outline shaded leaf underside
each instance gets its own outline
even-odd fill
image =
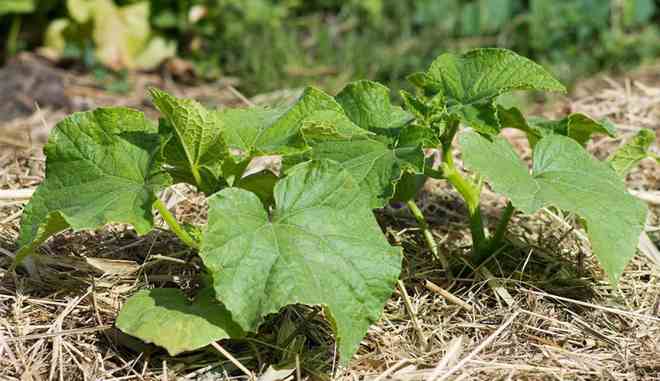
[[[551,205],[577,214],[586,220],[588,233],[594,253],[610,278],[612,284],[616,284],[628,261],[634,256],[637,243],[645,222],[646,208],[644,204],[626,192],[624,183],[608,164],[595,159],[574,140],[560,135],[552,135],[541,139],[534,149],[532,175],[505,138],[496,138],[493,143],[474,133],[466,133],[459,138],[465,164],[488,179],[494,190],[510,198],[514,206],[530,214],[542,207]]]
[[[190,302],[181,290],[172,288],[141,290],[126,301],[116,321],[116,326],[124,332],[140,339],[148,343],[153,343],[166,349],[171,356],[201,348],[215,341],[226,338],[238,338],[244,335],[240,327],[232,321],[231,315],[215,298],[212,292],[202,291],[194,302]]]

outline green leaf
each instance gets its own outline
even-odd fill
[[[163,148],[163,156],[167,165],[171,166],[170,170],[175,180],[191,183],[207,194],[211,194],[220,189],[223,183],[221,177],[221,166],[228,153],[223,136],[224,126],[217,113],[206,109],[196,101],[189,99],[180,99],[160,90],[151,88],[150,92],[156,107],[164,116],[167,123],[161,123],[161,128],[163,135],[170,129],[174,132]]]
[[[277,176],[268,170],[264,170],[238,179],[233,186],[249,191],[257,195],[262,203],[267,206],[270,206],[274,204],[273,190],[278,180]]]
[[[464,163],[488,179],[494,190],[510,198],[513,205],[527,213],[532,213],[542,207],[551,205],[577,214],[586,220],[593,251],[615,286],[628,261],[634,256],[636,247],[645,222],[646,205],[626,192],[625,184],[607,163],[596,160],[574,140],[560,135],[552,135],[542,138],[534,148],[532,174],[528,170],[527,165],[518,157],[513,148],[504,138],[497,138],[492,142],[474,133],[465,133],[460,138]]]
[[[395,194],[392,196],[391,201],[398,202],[406,202],[410,200],[414,200],[418,194],[425,184],[428,177],[425,175],[420,174],[404,173],[403,175],[397,183],[396,186]]]
[[[273,125],[284,112],[279,109],[272,109],[256,107],[250,108],[231,108],[220,111],[220,118],[226,127],[226,141],[230,149],[239,151],[235,156],[245,158],[262,154],[261,149],[257,142],[261,133],[266,129]]]
[[[621,176],[625,176],[642,160],[650,156],[649,149],[656,139],[655,133],[651,130],[647,129],[640,129],[634,138],[616,150],[608,159],[609,162],[617,173]]]
[[[613,137],[616,133],[616,127],[608,121],[598,122],[581,113],[573,113],[562,119],[555,121],[548,120],[541,118],[533,118],[530,122],[535,130],[541,137],[553,134],[557,134],[566,136],[578,142],[580,145],[585,146],[593,134],[604,134]]]
[[[386,132],[384,130],[400,128],[412,120],[412,116],[400,107],[392,105],[390,101],[390,90],[386,87],[376,82],[365,80],[349,83],[337,96],[336,99],[350,120],[363,129],[375,132]]]
[[[303,132],[306,141],[312,148],[310,156],[314,159],[330,159],[341,163],[344,167],[360,185],[363,190],[371,198],[369,203],[372,208],[382,208],[394,194],[397,182],[405,172],[422,173],[424,168],[424,156],[422,148],[424,136],[418,136],[412,133],[407,133],[401,145],[396,140],[389,137],[371,134],[355,125],[344,114],[326,112],[317,114],[307,119]]]
[[[232,321],[230,313],[215,298],[213,292],[202,291],[194,302],[190,302],[181,290],[172,288],[158,288],[149,290],[142,290],[127,299],[116,320],[116,326],[124,332],[148,343],[153,343],[166,349],[171,356],[201,348],[220,339],[242,337],[244,333],[240,327]]]
[[[378,83],[369,81],[359,81],[347,85],[336,98],[341,105],[341,110],[317,112],[306,118],[302,132],[305,142],[311,149],[311,159],[330,159],[341,163],[359,183],[363,190],[370,195],[370,204],[373,209],[383,207],[394,195],[397,183],[404,173],[423,173],[424,167],[423,147],[438,141],[432,129],[409,123],[413,116],[399,107],[391,104],[388,89]]]
[[[500,105],[497,105],[497,113],[501,128],[512,128],[520,130],[526,133],[530,146],[534,146],[537,141],[541,138],[541,132],[538,132],[528,121],[517,107],[506,108]]]
[[[304,163],[292,169],[287,177],[279,181],[275,187],[275,207],[270,214],[254,194],[241,189],[227,188],[209,198],[209,222],[204,235],[200,256],[213,275],[216,295],[225,305],[237,323],[247,331],[255,331],[266,315],[277,312],[284,306],[297,303],[324,306],[326,314],[336,331],[338,346],[343,361],[347,362],[355,351],[370,325],[378,319],[385,303],[390,296],[401,269],[401,253],[385,240],[363,193],[347,171],[330,161]]]
[[[331,96],[320,90],[313,87],[308,87],[297,101],[289,108],[285,110],[256,108],[227,110],[222,112],[220,117],[224,122],[227,132],[227,141],[230,147],[241,151],[243,156],[260,155],[294,155],[306,151],[307,147],[301,139],[300,131],[302,127],[304,119],[316,112],[325,110],[342,111],[341,107]]]
[[[450,115],[454,116],[479,133],[486,135],[497,135],[501,129],[496,107],[490,103],[485,103],[483,104],[478,104],[455,107],[451,107],[449,110]]]
[[[436,97],[431,99],[427,99],[423,96],[416,97],[405,91],[401,91],[400,95],[403,101],[405,110],[413,114],[414,118],[406,127],[406,131],[402,131],[402,135],[408,135],[412,130],[417,137],[423,134],[424,148],[435,148],[441,143],[439,138],[445,132],[448,113],[442,97]],[[400,139],[408,140],[409,139],[400,135]]]
[[[21,248],[16,259],[17,263],[34,251],[36,247],[52,235],[69,227],[75,230],[94,229],[109,223],[125,223],[133,225],[138,234],[144,234],[151,230],[153,224],[152,205],[156,198],[155,194],[170,183],[170,177],[161,173],[158,152],[160,141],[156,126],[145,118],[140,112],[124,108],[103,108],[93,111],[76,113],[61,121],[52,132],[44,149],[46,156],[46,178],[36,191],[23,213],[19,243]]]
[[[599,121],[594,120],[582,113],[574,113],[558,120],[550,120],[540,117],[536,117],[525,119],[520,110],[514,107],[508,109],[498,105],[497,114],[499,120],[502,128],[515,128],[525,132],[531,147],[534,147],[538,141],[544,137],[556,134],[569,137],[577,142],[584,147],[594,134],[603,134],[613,137],[616,133],[616,127],[607,120]]]
[[[496,48],[486,48],[473,50],[462,55],[457,55],[449,53],[439,56],[431,65],[427,73],[427,77],[435,87],[439,88],[450,104],[468,105],[478,103],[489,103],[501,94],[515,90],[566,91],[564,86],[540,65],[509,50]]]
[[[29,13],[34,12],[35,8],[35,0],[3,0],[0,4],[0,15],[11,13]]]

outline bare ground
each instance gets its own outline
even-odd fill
[[[35,85],[24,85],[26,111],[0,123],[0,380],[151,380],[248,378],[232,360],[264,380],[299,377],[312,379],[483,380],[499,379],[558,380],[660,380],[660,199],[660,170],[655,163],[645,162],[628,177],[629,188],[648,201],[652,211],[647,225],[648,241],[643,241],[639,253],[628,267],[617,290],[610,288],[571,216],[559,216],[544,210],[533,216],[516,216],[507,235],[514,247],[488,263],[485,271],[465,268],[451,281],[428,253],[413,218],[401,209],[384,210],[377,215],[389,239],[405,248],[403,284],[392,296],[379,323],[372,326],[348,368],[339,367],[330,330],[317,309],[301,306],[290,307],[268,320],[259,333],[242,341],[223,341],[217,344],[230,353],[231,360],[218,352],[218,346],[172,358],[159,349],[121,334],[112,325],[123,300],[139,289],[148,286],[194,288],[200,264],[194,255],[163,229],[138,238],[128,226],[112,226],[93,232],[59,234],[43,246],[39,259],[41,279],[35,280],[10,269],[22,208],[28,193],[43,179],[44,161],[40,149],[53,125],[72,110],[114,104],[145,108],[144,87],[154,85],[219,104],[237,104],[244,101],[227,83],[203,88],[179,86],[155,76],[134,78],[136,91],[123,97],[100,90],[89,78],[56,72],[61,87],[47,91],[67,97],[54,102],[36,96]],[[602,158],[642,127],[660,130],[660,66],[615,79],[601,77],[579,85],[571,98],[560,100],[553,112],[582,111],[596,117],[609,117],[619,125],[623,139],[597,139],[589,149]],[[463,206],[456,194],[441,182],[428,183],[419,200],[442,251],[460,268],[470,243]],[[162,196],[181,220],[203,222],[205,218],[204,198],[179,185]],[[484,214],[495,223],[504,200],[488,192]],[[508,136],[524,152],[528,151],[521,137],[512,132]],[[291,370],[277,376],[269,366],[278,364]],[[27,107],[37,99],[40,107]]]

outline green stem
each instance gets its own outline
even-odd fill
[[[192,165],[191,167],[191,171],[194,179],[196,183],[198,191],[202,189],[202,179],[198,168],[196,165]]]
[[[501,216],[492,239],[491,238],[492,249],[497,249],[504,239],[504,235],[509,222],[514,213],[515,209],[509,200]]]
[[[199,249],[199,245],[183,228],[161,200],[158,197],[154,204],[154,206],[159,212],[163,219],[170,228],[173,233],[185,244],[190,247],[195,249]]]
[[[428,223],[423,214],[416,204],[414,200],[410,200],[406,202],[408,208],[415,218],[421,230],[422,230],[426,245],[431,252],[434,258],[441,262],[442,265],[447,272],[450,278],[451,276],[451,272],[447,258],[439,252],[436,242],[429,228]]]
[[[487,250],[482,250],[474,259],[475,264],[479,265],[490,255],[493,253],[497,253],[502,247],[502,243],[504,239],[504,235],[509,222],[514,213],[515,209],[509,200],[501,216],[497,226],[495,232],[491,238],[490,238],[487,246]]]
[[[21,25],[21,19],[20,15],[15,15],[12,20],[9,33],[7,39],[7,57],[11,57],[15,55],[17,51],[18,39],[20,31]]]
[[[453,158],[452,145],[453,139],[458,130],[459,123],[456,121],[449,123],[447,132],[443,138],[442,147],[443,150],[442,155],[442,168],[444,176],[461,195],[466,203],[469,215],[469,221],[473,244],[473,255],[478,256],[480,252],[486,248],[487,238],[480,210],[480,198],[481,188],[480,184],[476,184],[463,176],[455,166]]]

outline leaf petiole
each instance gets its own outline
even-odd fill
[[[154,201],[154,206],[158,211],[167,225],[168,225],[172,232],[185,244],[190,247],[194,249],[199,249],[199,243],[191,237],[179,223],[173,215],[167,208],[161,199],[157,198],[155,202]]]
[[[422,212],[416,204],[414,200],[408,200],[406,204],[408,208],[415,218],[421,230],[422,230],[426,245],[431,252],[434,258],[438,260],[442,265],[445,269],[450,277],[452,277],[451,271],[448,260],[444,255],[439,252],[435,239]]]
[[[509,222],[514,213],[515,209],[511,202],[509,201],[506,206],[499,221],[494,234],[489,240],[485,250],[480,251],[475,257],[474,260],[475,264],[480,265],[490,255],[499,252],[503,247],[502,243],[504,239],[504,235]]]
[[[480,211],[480,205],[481,183],[475,184],[461,174],[456,167],[454,163],[452,147],[452,142],[455,135],[458,130],[459,125],[458,121],[454,121],[449,124],[446,135],[443,137],[442,148],[442,172],[447,180],[462,196],[466,204],[468,211],[470,228],[473,241],[473,255],[478,256],[481,251],[486,248],[487,239]]]

